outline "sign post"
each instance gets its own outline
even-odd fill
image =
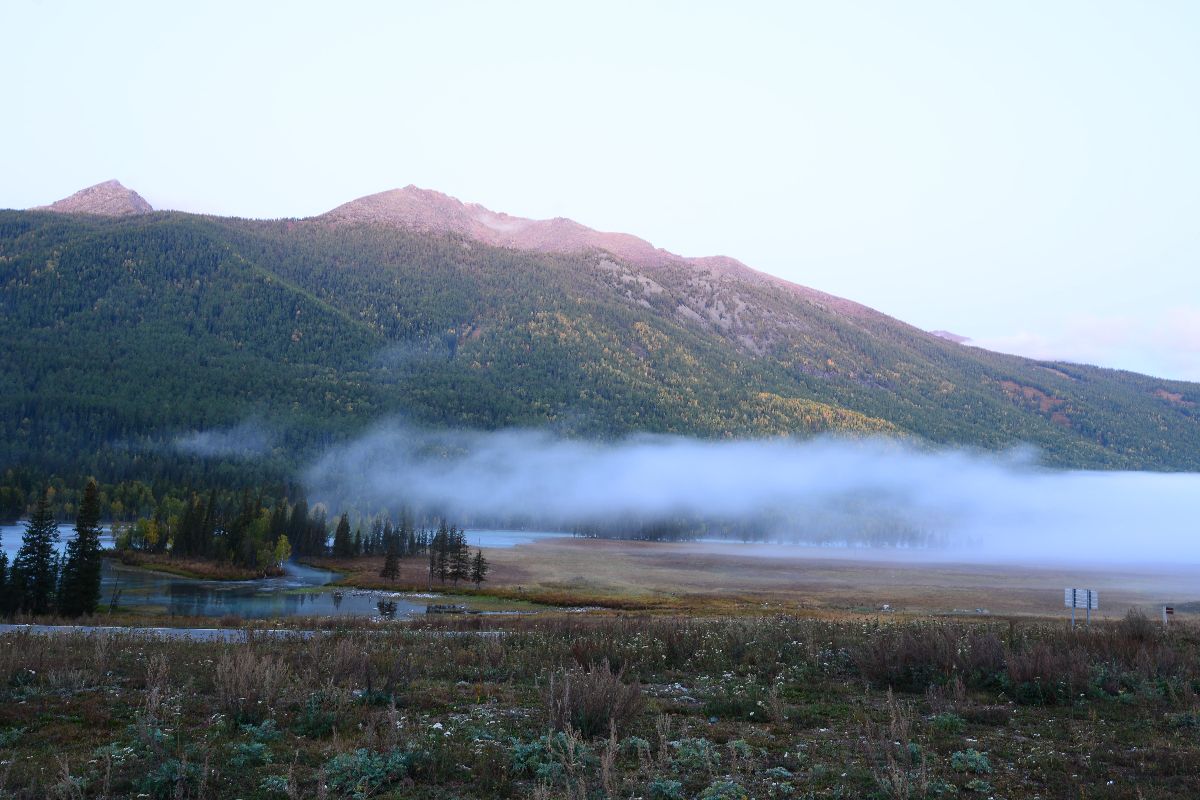
[[[1075,627],[1075,609],[1081,607],[1085,609],[1085,623],[1090,626],[1090,610],[1099,608],[1099,598],[1098,591],[1088,589],[1066,588],[1064,592],[1064,605],[1071,608],[1071,617],[1072,627]]]
[[[1162,620],[1164,628],[1167,628],[1169,624],[1169,620],[1174,614],[1174,607],[1164,605],[1162,608]]]

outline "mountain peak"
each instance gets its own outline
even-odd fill
[[[409,185],[401,189],[395,189],[363,197],[342,205],[316,218],[331,222],[390,225],[425,232],[454,233],[489,245],[542,252],[565,253],[592,250],[604,250],[623,260],[639,266],[658,266],[679,262],[698,263],[701,259],[689,259],[656,247],[646,240],[626,233],[597,231],[568,218],[532,219],[495,211],[475,203],[466,203],[437,191]],[[748,269],[731,259],[727,259],[743,269]]]
[[[876,312],[858,304],[754,270],[736,259],[725,256],[685,257],[660,248],[632,234],[598,231],[565,217],[538,220],[496,212],[476,203],[465,203],[449,195],[411,185],[352,200],[314,219],[326,222],[394,226],[422,232],[447,233],[458,235],[493,246],[549,253],[575,253],[594,250],[605,251],[632,265],[651,269],[673,265],[686,265],[707,270],[716,276],[733,278],[784,289],[829,309],[853,316]]]
[[[135,191],[127,188],[117,180],[112,179],[81,190],[48,206],[39,207],[39,209],[62,213],[78,213],[108,216],[123,216],[150,213],[154,211],[153,207]]]

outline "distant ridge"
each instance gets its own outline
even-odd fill
[[[880,314],[866,306],[760,272],[729,256],[685,257],[657,247],[645,240],[627,233],[598,231],[566,218],[535,220],[493,211],[479,204],[463,202],[446,194],[410,185],[356,199],[314,218],[319,221],[394,226],[425,233],[453,233],[493,246],[547,253],[575,253],[596,250],[605,251],[632,265],[651,268],[687,264],[707,270],[719,277],[731,277],[759,285],[785,289],[810,301],[844,314],[855,316]]]
[[[34,210],[46,210],[61,213],[71,213],[90,214],[116,217],[150,213],[154,211],[153,207],[135,191],[129,189],[114,179],[81,190],[48,206],[38,207]]]

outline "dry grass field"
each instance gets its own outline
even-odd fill
[[[925,615],[986,612],[1007,615],[1066,616],[1061,591],[1068,586],[1097,589],[1102,595],[1100,618],[1118,619],[1135,605],[1152,614],[1161,603],[1179,605],[1200,600],[1199,570],[1188,566],[1135,567],[1050,565],[1035,567],[1010,564],[984,565],[938,561],[911,551],[856,551],[795,547],[765,547],[736,544],[667,543],[565,538],[485,551],[493,569],[481,591],[490,595],[553,604],[670,612],[751,613],[767,610],[801,614],[830,615],[876,612],[886,604],[897,614]],[[398,581],[379,578],[382,557],[344,560],[318,559],[312,563],[340,571],[343,584],[379,588],[427,588],[430,584],[424,560],[404,561]]]

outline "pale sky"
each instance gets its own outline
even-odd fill
[[[6,113],[0,126],[0,208],[42,205],[102,180],[118,178],[157,207],[254,217],[307,216],[365,194],[414,183],[523,217],[567,216],[598,229],[630,232],[685,255],[726,254],[781,277],[857,300],[926,329],[947,329],[997,349],[1200,380],[1200,4],[1193,2],[682,2],[80,3],[0,0]]]

